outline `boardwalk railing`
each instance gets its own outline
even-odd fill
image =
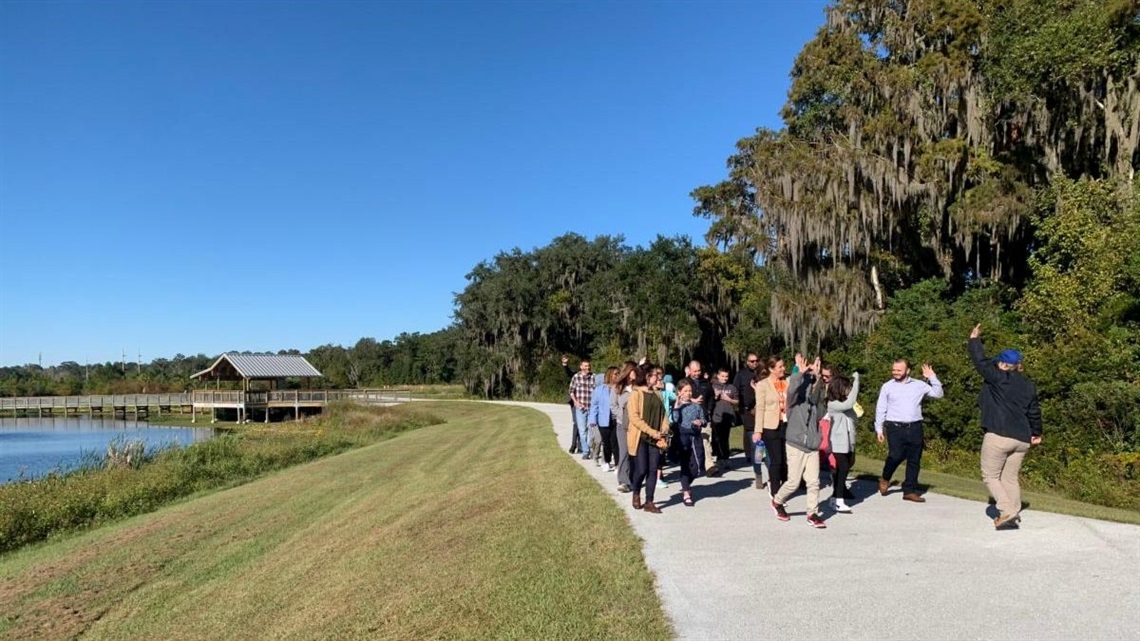
[[[0,397],[0,410],[51,409],[68,409],[83,410],[95,408],[152,407],[188,407],[192,405],[191,394],[179,393],[175,394],[136,394],[114,395],[19,397]]]
[[[348,390],[280,390],[266,391],[196,390],[189,393],[137,394],[68,396],[0,397],[0,411],[45,411],[61,410],[65,413],[74,412],[155,408],[224,407],[249,406],[262,407],[267,405],[290,406],[322,406],[335,401],[347,400],[367,404],[385,404],[405,401],[409,398],[407,390],[383,390],[352,389]]]

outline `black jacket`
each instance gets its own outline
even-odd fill
[[[975,367],[983,377],[984,383],[979,398],[982,426],[985,431],[1024,442],[1030,442],[1031,436],[1040,436],[1042,432],[1041,416],[1035,385],[1019,372],[999,370],[995,361],[986,359],[980,338],[971,338],[968,343],[969,352]]]
[[[742,413],[752,410],[755,406],[756,401],[755,396],[755,391],[752,387],[751,383],[755,375],[754,371],[745,367],[738,372],[735,377],[733,383],[737,390],[740,403],[738,410]]]
[[[695,378],[689,377],[688,380],[692,386],[692,398],[703,397],[701,404],[705,411],[707,416],[712,416],[714,405],[715,407],[715,396],[711,384],[702,378]]]

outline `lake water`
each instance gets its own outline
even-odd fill
[[[63,471],[73,469],[80,464],[86,453],[96,452],[102,458],[110,441],[119,438],[130,440],[145,440],[148,452],[155,448],[177,445],[181,446],[205,440],[215,435],[212,428],[164,427],[153,427],[144,422],[76,417],[58,418],[0,418],[0,484],[23,478],[36,478],[55,470]]]

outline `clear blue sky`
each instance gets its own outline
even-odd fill
[[[534,248],[569,230],[585,235],[624,234],[630,244],[645,244],[657,234],[702,236],[707,223],[691,216],[693,187],[722,180],[734,142],[760,126],[777,126],[794,56],[823,22],[823,1],[743,2],[4,2],[0,3],[0,363],[118,360],[124,347],[129,359],[241,350],[309,349],[328,342],[350,346],[362,337],[390,339],[402,332],[430,332],[450,325],[454,298],[473,265],[511,247]]]

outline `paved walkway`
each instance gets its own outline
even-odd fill
[[[802,493],[789,501],[790,522],[778,522],[767,505],[766,492],[754,490],[751,471],[735,470],[718,479],[703,478],[695,481],[695,507],[682,505],[678,481],[655,497],[664,514],[654,515],[631,509],[629,495],[617,493],[615,475],[575,457],[627,513],[636,532],[644,541],[644,557],[656,577],[657,589],[681,639],[949,639],[1071,640],[1140,639],[1140,527],[1047,513],[1025,512],[1021,531],[994,532],[985,504],[928,493],[925,505],[905,503],[897,491],[880,498],[870,482],[856,482],[852,491],[867,499],[854,507],[854,514],[827,515],[828,530],[815,530],[806,526]],[[559,445],[567,449],[571,439],[571,415],[565,404],[515,403],[540,410],[550,416]]]

